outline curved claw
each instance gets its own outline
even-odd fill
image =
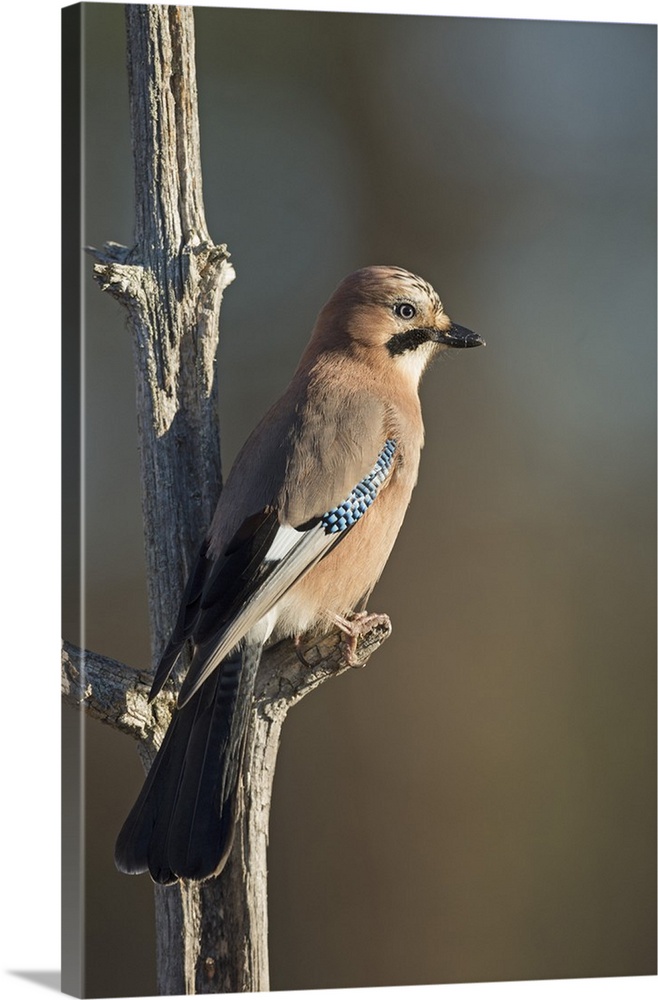
[[[346,637],[341,644],[343,649],[344,659],[347,665],[354,668],[364,667],[367,656],[359,655],[358,646],[360,638],[379,626],[385,628],[389,633],[391,630],[390,618],[385,614],[371,613],[364,611],[355,614],[349,618],[338,615],[333,616],[333,619]]]

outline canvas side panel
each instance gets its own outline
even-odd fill
[[[84,27],[83,4],[75,5],[62,9],[62,386],[62,634],[69,637],[81,633],[83,607],[81,530],[82,526],[81,479],[82,328],[81,323],[81,153],[82,149],[81,106],[83,91],[81,49]],[[78,997],[83,996],[84,967],[83,844],[83,715],[64,705],[62,711],[62,992]]]

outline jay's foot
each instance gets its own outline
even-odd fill
[[[358,645],[360,637],[377,628],[384,629],[388,635],[392,629],[390,618],[385,614],[370,613],[365,611],[354,614],[348,618],[340,615],[333,615],[334,621],[344,633],[346,637],[341,644],[344,660],[351,667],[362,667],[368,655],[367,648],[359,654]]]
[[[305,657],[302,651],[301,646],[303,635],[295,635],[294,640],[294,646],[296,654],[301,663],[307,668],[312,669],[312,665]]]

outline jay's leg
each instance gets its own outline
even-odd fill
[[[350,667],[359,667],[363,665],[357,651],[359,637],[379,626],[390,632],[391,628],[390,618],[385,614],[369,613],[365,611],[361,611],[354,614],[349,618],[339,615],[332,615],[333,619],[346,636],[342,643],[343,652],[345,661]]]
[[[385,614],[371,613],[365,611],[353,612],[350,618],[335,614],[331,617],[345,635],[345,639],[340,643],[345,663],[351,667],[357,668],[363,665],[362,661],[366,657],[358,654],[358,639],[377,627],[384,629],[387,634],[391,632],[392,628],[389,616]],[[297,657],[303,665],[310,669],[314,666],[307,660],[302,651],[302,645],[303,635],[295,635],[294,640],[294,646]]]
[[[306,667],[310,669],[312,668],[312,666],[305,657],[301,649],[302,635],[295,635],[294,640],[294,646],[296,654],[301,663]]]

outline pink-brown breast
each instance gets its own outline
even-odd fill
[[[344,615],[354,610],[361,600],[368,597],[383,571],[403,521],[417,477],[420,446],[405,450],[400,449],[390,477],[372,505],[358,522],[323,560],[294,585],[277,606],[278,618],[276,633],[280,636],[301,634],[311,629],[329,625],[333,614]]]

